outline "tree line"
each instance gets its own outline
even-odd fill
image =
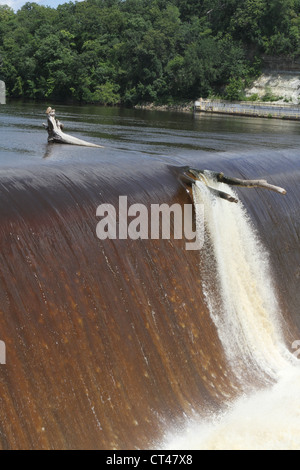
[[[300,55],[300,0],[86,0],[78,2],[69,2],[54,8],[41,6],[35,3],[26,3],[16,14],[9,6],[0,6],[0,79],[5,80],[9,97],[42,100],[46,99],[89,103],[134,105],[143,102],[163,103],[167,104],[219,94],[236,99],[242,88],[260,72],[261,59],[264,54],[294,58]]]

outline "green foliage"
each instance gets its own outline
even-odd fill
[[[249,101],[253,102],[261,100],[260,99],[259,95],[257,94],[253,94],[245,99],[247,100],[245,101]]]
[[[241,100],[243,97],[244,84],[242,79],[240,78],[231,78],[226,88],[226,99],[233,101]]]
[[[295,57],[300,54],[300,0],[87,0],[65,3],[55,9],[41,6],[36,3],[27,3],[16,13],[7,6],[0,5],[0,53],[1,59],[0,78],[5,80],[10,97],[23,97],[34,99],[72,100],[111,105],[122,103],[131,106],[139,102],[147,101],[169,103],[215,95],[222,95],[233,100],[242,98],[244,88],[260,73],[263,54]]]
[[[265,89],[265,93],[263,97],[262,96],[262,101],[267,102],[274,102],[283,99],[283,97],[281,96],[274,95],[269,87],[266,87]]]
[[[92,101],[97,102],[101,104],[108,105],[115,105],[119,103],[120,103],[120,96],[118,92],[119,87],[115,84],[110,82],[106,82],[106,83],[101,85],[97,85],[95,91],[92,95]]]

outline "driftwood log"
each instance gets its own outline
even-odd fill
[[[77,138],[64,133],[63,131],[64,125],[56,119],[55,114],[55,110],[50,107],[46,110],[47,118],[47,124],[43,124],[44,128],[48,131],[48,143],[59,143],[90,147],[103,148],[103,146],[97,145]]]
[[[280,187],[269,184],[266,180],[244,180],[236,178],[226,176],[222,173],[215,172],[204,170],[200,170],[194,169],[190,167],[184,167],[180,179],[183,185],[185,186],[194,184],[197,181],[202,181],[209,189],[214,195],[223,199],[233,202],[238,203],[238,200],[225,192],[216,189],[211,187],[207,183],[207,176],[212,177],[218,182],[224,183],[230,185],[242,187],[253,188],[262,188],[274,191],[285,196],[286,190]]]

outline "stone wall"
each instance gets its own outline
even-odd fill
[[[201,98],[194,103],[194,108],[195,112],[207,112],[212,113],[250,116],[257,117],[278,118],[285,119],[300,120],[300,107],[286,104],[270,103],[258,103],[260,102],[252,103],[247,101],[245,102],[233,102],[222,100],[217,100],[201,99]]]

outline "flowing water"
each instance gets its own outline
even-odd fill
[[[6,365],[0,365],[0,447],[4,449],[92,448],[109,449],[164,448],[181,449],[300,448],[300,376],[297,343],[300,338],[300,274],[299,225],[300,139],[298,122],[90,107],[56,106],[56,113],[68,134],[105,146],[100,149],[47,144],[47,135],[42,126],[47,105],[19,103],[0,106],[0,339],[6,343]],[[178,180],[184,165],[244,178],[263,178],[286,189],[286,197],[260,189],[233,189],[214,181],[210,172],[206,172],[207,183],[239,198],[238,205],[216,199],[202,182],[193,187],[193,201],[205,206],[205,246],[199,251],[185,250],[185,240],[99,240],[96,235],[98,204],[107,203],[117,207],[120,196],[127,196],[130,204],[188,204],[192,201]],[[196,206],[196,229],[201,230],[201,215]]]
[[[268,378],[273,380],[275,384],[270,383],[266,390],[244,395],[231,406],[227,412],[214,415],[204,424],[197,424],[196,417],[178,437],[169,437],[168,448],[175,449],[300,449],[300,409],[299,402],[300,368],[296,358],[287,348],[284,341],[276,290],[272,277],[268,256],[260,242],[259,238],[247,213],[241,202],[236,205],[215,197],[203,183],[197,183],[194,188],[194,199],[196,203],[205,205],[207,235],[211,239],[212,253],[206,259],[208,276],[203,280],[203,291],[212,318],[217,327],[228,361],[234,365],[235,374],[242,382],[246,368],[260,370],[268,385]],[[223,184],[217,183],[207,174],[207,182],[210,187],[225,191],[236,197],[236,193]],[[209,268],[213,262],[216,267],[215,274]],[[215,286],[217,282],[217,293]]]

